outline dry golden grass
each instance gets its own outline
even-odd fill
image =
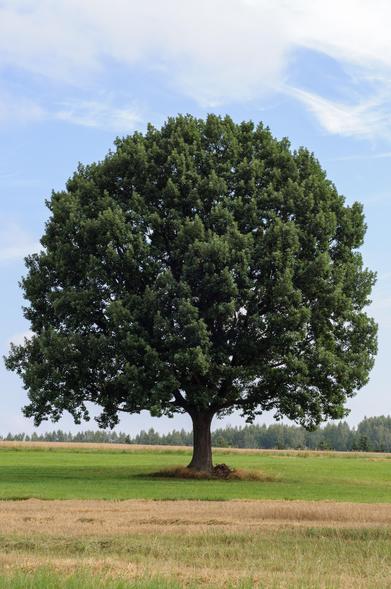
[[[44,442],[4,441],[0,441],[0,448],[9,449],[13,448],[28,449],[47,449],[90,450],[131,452],[172,453],[191,453],[191,448],[187,446],[149,445],[126,444],[61,442]],[[261,449],[233,448],[223,448],[217,447],[212,450],[219,455],[236,454],[261,455],[271,455],[311,457],[340,457],[373,459],[375,461],[391,460],[391,453],[376,452],[350,452],[317,450]]]
[[[0,572],[7,573],[17,570],[30,573],[45,565],[64,575],[79,570],[88,571],[101,577],[106,575],[130,580],[143,576],[156,576],[179,580],[183,586],[190,584],[221,587],[249,578],[254,587],[259,581],[263,587],[287,588],[323,588],[385,589],[391,586],[391,505],[300,501],[131,501],[41,501],[33,500],[0,502]]]
[[[330,528],[342,527],[363,528],[382,526],[391,526],[391,504],[368,504],[325,502],[287,501],[165,501],[131,500],[127,501],[77,500],[42,501],[34,499],[22,501],[0,501],[0,534],[28,534],[33,530],[34,534],[71,537],[121,535],[151,532],[177,533],[188,532],[194,533],[212,529],[231,530],[238,534],[267,527],[282,527],[289,525],[310,527],[315,525]]]
[[[230,481],[234,480],[239,481],[260,481],[269,482],[278,480],[277,476],[257,470],[239,469],[234,469],[230,471],[228,475],[223,477],[206,471],[200,471],[181,466],[175,466],[162,469],[152,474],[152,476],[160,478],[173,478],[182,479],[205,480],[212,480],[217,479]]]
[[[249,481],[272,482],[279,480],[279,476],[268,473],[258,470],[251,470],[247,469],[235,468],[228,477],[228,480]]]

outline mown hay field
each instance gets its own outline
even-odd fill
[[[156,471],[188,462],[190,449],[80,445],[2,443],[0,447],[0,542],[0,589],[178,589],[184,587],[280,588],[383,589],[391,587],[391,455],[315,452],[215,451],[215,462],[225,462],[233,467],[261,471],[265,480],[245,481],[163,479],[152,476]]]
[[[385,588],[390,586],[391,572],[391,505],[293,501],[123,501],[53,501],[25,500],[0,502],[0,587],[11,587],[45,587],[99,588],[108,587],[298,587]]]

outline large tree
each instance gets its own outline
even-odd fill
[[[146,409],[156,416],[187,412],[193,421],[194,449],[190,468],[207,470],[212,468],[210,425],[213,418],[237,410],[249,421],[264,411],[274,410],[276,418],[285,416],[311,429],[325,419],[345,416],[344,402],[366,383],[376,350],[376,324],[364,313],[375,275],[364,268],[359,251],[366,230],[361,204],[347,205],[313,155],[303,148],[293,152],[287,139],[277,141],[265,126],[209,115],[205,121],[184,115],[169,119],[160,130],[150,126],[145,134],[137,133],[116,141],[116,149],[101,162],[79,167],[62,192],[54,192],[47,204],[51,214],[41,241],[43,250],[26,258],[28,273],[21,283],[28,303],[24,311],[34,335],[19,346],[13,346],[5,364],[22,376],[30,400],[23,413],[39,424],[49,417],[56,421],[67,410],[77,422],[88,417],[88,401],[101,406],[100,426],[115,426],[119,412],[137,413]]]

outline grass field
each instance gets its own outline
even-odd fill
[[[167,466],[187,464],[190,449],[43,444],[31,445],[1,443],[0,448],[0,550],[0,589],[172,589],[203,587],[301,589],[325,588],[384,589],[391,587],[391,455],[350,454],[273,451],[220,451],[215,453],[215,462],[225,462],[234,467],[259,470],[265,473],[265,481],[221,481],[158,479],[150,474]]]
[[[0,507],[0,565],[3,575],[0,579],[0,586],[18,586],[45,589],[44,579],[48,579],[48,587],[70,587],[75,588],[104,587],[127,582],[129,586],[161,587],[164,579],[168,586],[243,587],[324,587],[387,588],[391,577],[391,505],[380,505],[324,502],[244,501],[223,502],[181,501],[49,501],[30,500],[1,502]],[[26,584],[35,579],[36,585]],[[157,579],[149,584],[146,579]]]
[[[190,449],[171,450],[163,447],[156,449],[127,447],[123,448],[71,446],[51,444],[27,447],[2,443],[0,447],[0,499],[23,499],[33,497],[43,499],[194,499],[203,500],[253,499],[326,500],[361,502],[391,502],[391,455],[322,453],[300,452],[215,452],[214,462],[226,462],[232,467],[258,470],[265,474],[266,481],[208,481],[153,479],[151,474],[165,467],[176,465],[185,465],[189,460]]]

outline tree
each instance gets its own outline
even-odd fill
[[[21,282],[28,304],[24,310],[34,335],[22,345],[12,347],[5,364],[22,376],[30,400],[23,413],[39,424],[48,417],[56,421],[67,410],[77,422],[89,418],[88,401],[103,408],[97,422],[103,427],[117,424],[119,411],[136,413],[146,409],[156,416],[187,412],[193,421],[194,447],[190,468],[208,470],[212,467],[210,426],[213,418],[237,410],[250,422],[265,410],[274,410],[276,419],[286,416],[310,429],[327,419],[345,416],[344,401],[366,383],[376,350],[376,324],[364,314],[375,276],[365,268],[358,250],[366,230],[361,204],[347,206],[313,155],[303,148],[293,152],[287,139],[277,141],[265,126],[209,115],[205,121],[184,115],[169,119],[160,130],[150,126],[145,134],[137,133],[115,141],[116,149],[101,162],[79,167],[62,192],[54,192],[47,204],[51,214],[41,241],[43,250],[26,258],[28,274]]]

